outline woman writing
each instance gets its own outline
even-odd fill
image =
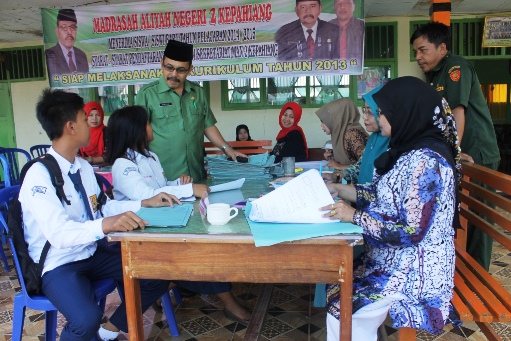
[[[323,130],[327,135],[331,135],[331,139],[333,148],[333,159],[326,166],[338,169],[343,169],[356,162],[362,156],[368,137],[368,135],[359,122],[360,116],[357,108],[354,102],[346,98],[342,98],[331,102],[325,105],[315,112],[321,121],[321,126]],[[325,154],[325,158],[332,156]]]
[[[86,103],[84,107],[90,132],[90,138],[88,146],[80,149],[80,156],[87,160],[91,164],[100,164],[105,162],[103,157],[105,150],[106,127],[104,124],[104,112],[100,103],[91,100],[90,102]]]
[[[308,157],[308,149],[306,139],[303,130],[298,125],[302,115],[302,109],[299,104],[292,102],[285,103],[280,112],[279,119],[279,124],[281,129],[276,138],[277,142],[270,154],[275,155],[275,162],[280,162],[283,157],[295,157],[296,162],[306,161]]]
[[[410,327],[438,334],[447,322],[451,305],[454,269],[454,228],[458,226],[457,211],[457,187],[460,177],[459,151],[454,121],[447,103],[440,98],[434,88],[415,77],[403,77],[391,81],[373,96],[379,108],[379,121],[382,135],[390,137],[389,150],[375,160],[376,173],[372,184],[356,185],[327,184],[332,195],[357,204],[355,209],[342,200],[322,209],[329,211],[326,215],[348,222],[353,222],[363,228],[365,252],[355,260],[353,299],[353,340],[376,340],[377,330],[389,311],[395,328]],[[327,291],[328,312],[327,317],[327,340],[339,340],[339,285],[330,285]]]

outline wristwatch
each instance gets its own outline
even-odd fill
[[[226,153],[226,149],[229,147],[232,147],[228,144],[227,144],[223,146],[222,147],[223,150],[225,154]]]

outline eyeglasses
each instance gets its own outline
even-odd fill
[[[363,115],[362,116],[370,117],[372,114],[372,113],[371,109],[366,107],[362,107],[362,111]]]
[[[68,29],[72,31],[76,31],[77,29],[77,25],[61,25],[63,26],[58,26],[58,28],[62,30],[67,31]]]
[[[184,74],[186,73],[191,69],[189,68],[180,67],[176,68],[169,64],[164,64],[163,66],[166,71],[170,73],[174,72],[175,71],[179,74]]]

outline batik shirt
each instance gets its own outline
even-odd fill
[[[434,333],[440,333],[448,318],[451,305],[455,259],[452,222],[455,209],[455,180],[452,169],[442,156],[428,149],[413,150],[401,156],[391,170],[380,177],[375,177],[375,183],[355,186],[357,195],[357,209],[354,215],[354,222],[363,228],[365,252],[355,261],[354,268],[353,307],[354,312],[363,307],[395,293],[401,293],[407,298],[391,303],[390,314],[395,328],[410,327]],[[330,285],[327,289],[328,312],[339,319],[339,285]]]

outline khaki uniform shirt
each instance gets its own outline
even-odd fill
[[[449,53],[444,58],[433,71],[426,73],[427,82],[435,88],[441,96],[447,100],[451,109],[453,109],[460,105],[465,106],[465,127],[461,145],[462,152],[466,153],[473,157],[476,164],[486,165],[500,161],[500,155],[492,120],[486,101],[482,92],[478,78],[474,68],[470,63],[463,58]]]
[[[181,173],[189,175],[197,181],[206,177],[204,166],[204,129],[213,126],[217,122],[207,103],[203,89],[198,84],[185,80],[184,88],[182,96],[170,89],[164,79],[160,78],[159,80],[146,85],[139,92],[136,97],[136,104],[147,108],[149,119],[153,129],[154,141],[150,143],[149,149],[158,155],[167,179],[177,179]]]

